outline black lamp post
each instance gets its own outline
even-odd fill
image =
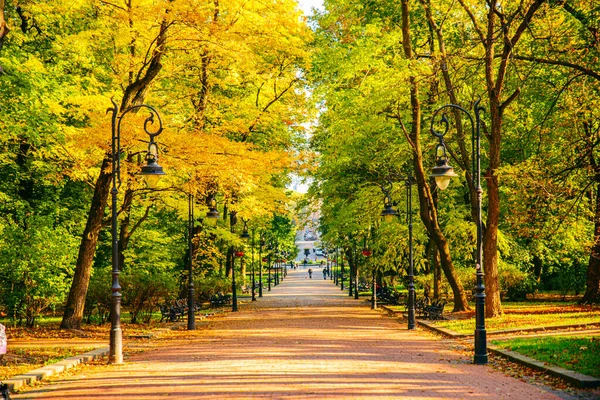
[[[275,247],[275,251],[274,270],[274,286],[277,286],[279,283],[279,276],[278,272],[279,260],[280,255],[279,252],[279,246],[277,242]]]
[[[189,258],[188,279],[188,309],[187,330],[196,330],[195,319],[195,313],[194,294],[195,294],[193,278],[193,250],[194,218],[194,196],[191,192],[188,196],[188,253]]]
[[[234,251],[233,254],[231,270],[232,278],[232,312],[238,312],[237,296],[236,287],[235,264],[235,258],[244,256],[242,251],[241,256],[237,255],[241,252]],[[237,222],[237,212],[233,211],[230,214],[230,232],[234,234],[234,227]]]
[[[251,253],[251,269],[252,277],[251,282],[252,286],[251,291],[251,301],[256,301],[255,292],[255,287],[254,289],[255,284],[254,265],[254,230],[252,230]],[[250,234],[249,236],[247,224],[248,220],[242,218],[244,225],[243,231],[240,237],[246,242],[250,239]]]
[[[121,137],[121,122],[127,113],[145,108],[150,110],[150,115],[144,122],[144,130],[150,138],[146,157],[146,165],[142,166],[141,173],[150,187],[155,187],[159,178],[165,174],[161,166],[157,164],[158,156],[158,148],[154,138],[162,132],[162,122],[159,114],[153,107],[143,104],[130,107],[121,112],[115,102],[111,100],[113,107],[108,110],[112,112],[111,136],[112,190],[111,188],[112,205],[111,209],[112,215],[112,264],[111,307],[111,326],[109,348],[109,364],[119,364],[123,363],[122,346],[122,332],[120,320],[121,292],[121,287],[119,283],[119,263],[117,221],[117,201],[118,189],[121,183],[120,173]],[[154,115],[158,120],[158,130],[149,132],[148,127],[154,123]]]
[[[190,192],[188,199],[189,200],[188,209],[189,213],[188,218],[188,244],[189,258],[188,281],[188,321],[187,330],[196,330],[195,317],[195,293],[193,279],[193,239],[194,217],[194,196]],[[209,210],[206,215],[206,219],[216,224],[216,223],[219,218],[219,213],[216,207],[216,201],[213,195],[209,195],[207,203]]]
[[[268,285],[268,291],[271,291],[271,268],[273,252],[272,253],[273,248],[272,243],[271,241],[268,248],[269,252],[267,260],[267,265]]]
[[[404,178],[406,189],[406,207],[409,242],[409,266],[408,275],[409,279],[408,290],[408,329],[411,330],[415,329],[416,324],[415,319],[415,297],[414,274],[413,243],[412,203],[412,187],[414,178],[410,175]],[[384,205],[384,209],[380,214],[387,222],[398,216],[398,212],[393,208],[393,204],[390,195],[391,187],[386,188],[382,188],[385,196]]]
[[[433,115],[430,129],[432,134],[438,138],[439,142],[436,149],[436,166],[432,168],[432,174],[440,190],[444,190],[448,185],[452,177],[457,176],[448,162],[444,137],[450,127],[446,115],[442,113],[441,122],[445,130],[441,133],[436,131],[433,126],[436,116],[442,109],[449,108],[460,111],[466,114],[471,122],[472,132],[471,138],[473,155],[472,170],[472,184],[476,191],[476,210],[475,221],[477,229],[476,258],[475,262],[477,283],[475,287],[476,317],[476,323],[474,335],[474,364],[486,364],[488,360],[485,323],[485,299],[484,274],[482,264],[482,223],[481,208],[482,190],[480,180],[481,169],[480,164],[481,157],[480,150],[480,113],[485,110],[479,105],[480,99],[474,103],[473,109],[475,116],[475,121],[470,113],[460,106],[453,104],[447,104],[435,111]]]
[[[340,269],[340,281],[341,281],[340,285],[342,292],[344,289],[344,253],[342,252],[341,262]]]
[[[260,259],[259,268],[259,298],[263,298],[263,281],[262,270],[263,272],[262,264],[264,261],[262,258],[262,250],[265,244],[265,241],[261,233],[259,240],[259,261]]]
[[[375,271],[373,271],[372,278],[372,291],[371,306],[372,310],[377,308],[376,295],[376,275]],[[372,250],[369,249],[365,246],[362,251],[362,254],[365,258],[365,263],[366,265],[367,261],[372,254]],[[358,289],[356,289],[357,294],[358,293]]]

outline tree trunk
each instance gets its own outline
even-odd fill
[[[353,277],[356,275],[354,274],[355,268],[355,262],[352,247],[349,247],[345,249],[346,253],[346,257],[348,258],[348,265],[349,269],[348,274],[348,286],[349,296],[353,296]]]
[[[83,316],[84,307],[91,271],[99,234],[103,226],[102,222],[110,190],[111,177],[110,168],[111,162],[109,158],[105,157],[102,163],[100,175],[96,182],[94,193],[86,226],[83,233],[74,274],[61,325],[61,329],[80,329]]]
[[[586,284],[586,291],[580,303],[596,303],[600,302],[600,183],[596,183],[596,198],[594,222],[594,243],[591,250],[587,271]]]
[[[540,283],[542,274],[543,274],[543,263],[539,256],[537,254],[533,256],[532,262],[534,267],[533,271],[534,277],[537,283]]]
[[[232,269],[234,266],[235,258],[234,254],[235,250],[233,246],[230,246],[227,251],[225,269],[225,277],[230,277],[232,273]]]
[[[409,133],[399,119],[407,139],[413,150],[413,164],[420,204],[420,216],[431,237],[439,250],[441,266],[453,291],[454,303],[454,311],[470,310],[462,284],[454,268],[447,241],[438,224],[437,213],[429,187],[427,183],[426,176],[423,166],[420,139],[422,117],[419,96],[419,84],[415,77],[410,77],[410,84],[411,108],[412,113],[410,133]],[[412,47],[410,35],[409,0],[402,0],[402,23],[403,45],[405,56],[409,59],[413,59]]]
[[[1,53],[4,43],[4,41],[7,35],[8,35],[9,29],[6,23],[5,18],[5,11],[4,13],[5,7],[5,0],[0,0],[0,51]],[[0,74],[1,76],[4,71],[1,65],[0,66]]]

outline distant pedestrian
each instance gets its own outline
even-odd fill
[[[323,270],[323,279],[326,280],[327,278],[327,270],[325,267]]]
[[[308,272],[310,280],[311,278],[312,280],[312,268],[309,268]]]
[[[1,362],[4,356],[7,352],[7,338],[4,325],[0,324],[0,360]]]

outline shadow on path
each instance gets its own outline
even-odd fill
[[[344,399],[348,398],[373,399],[556,399],[565,398],[542,388],[506,376],[486,366],[470,365],[470,355],[462,355],[452,349],[452,342],[429,336],[417,331],[407,331],[405,326],[368,308],[366,304],[351,298],[317,272],[308,280],[306,270],[289,271],[286,279],[256,302],[242,305],[238,313],[229,313],[211,323],[201,332],[195,332],[187,341],[129,357],[124,365],[83,372],[68,379],[14,396],[18,399],[153,399],[161,398],[192,399]]]

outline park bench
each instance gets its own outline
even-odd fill
[[[228,294],[218,293],[216,294],[215,294],[210,297],[210,301],[211,307],[223,306],[224,305],[230,304],[231,300],[231,296]]]
[[[175,322],[182,320],[186,313],[188,309],[185,299],[181,299],[174,301],[171,305],[165,304],[159,306],[161,314],[161,318],[160,322],[166,321]],[[194,312],[198,311],[196,309]]]
[[[425,318],[433,320],[440,320],[444,319],[443,314],[444,308],[446,304],[446,300],[434,300],[431,305],[424,307],[424,314]]]
[[[252,286],[253,285],[245,285],[241,287],[243,295],[244,294],[248,294],[251,292]],[[259,291],[261,285],[260,282],[255,282],[254,286],[255,292]]]
[[[401,294],[397,291],[389,287],[383,287],[377,291],[377,298],[379,303],[381,304],[396,305],[400,303]]]

